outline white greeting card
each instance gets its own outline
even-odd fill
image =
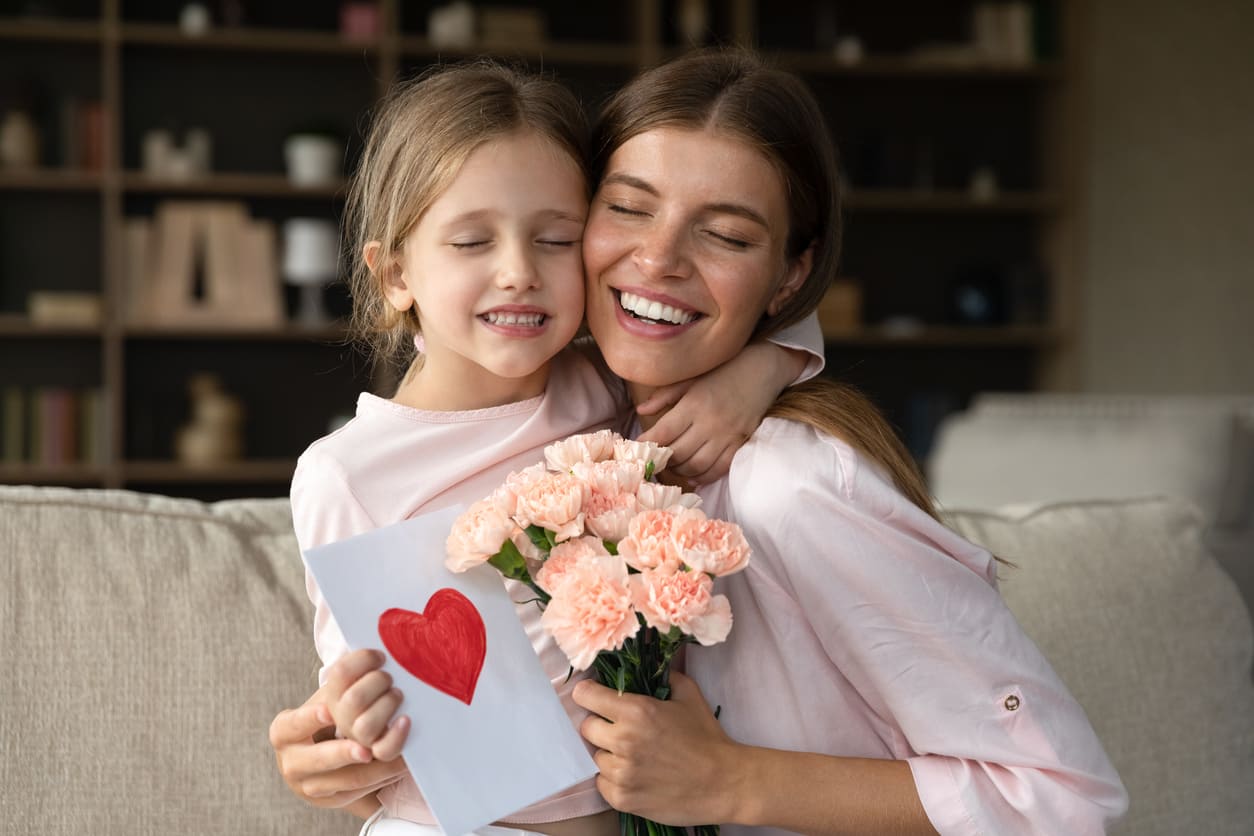
[[[444,567],[446,539],[460,508],[432,513],[305,552],[305,559],[350,647],[382,649],[388,657],[384,667],[404,694],[402,710],[413,722],[402,755],[440,826],[450,836],[461,836],[595,775],[595,766],[541,666],[497,571],[486,565],[460,575]]]

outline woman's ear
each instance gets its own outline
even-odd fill
[[[386,264],[382,264],[382,244],[378,241],[370,241],[363,247],[363,258],[368,268],[377,281],[389,303],[398,311],[406,311],[413,307],[415,299],[404,281],[403,268],[396,256],[389,257]]]
[[[813,267],[814,247],[813,242],[806,250],[790,262],[782,282],[767,306],[767,312],[769,316],[776,316],[787,301],[802,287],[809,276]]]

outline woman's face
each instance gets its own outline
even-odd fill
[[[804,280],[809,268],[809,256],[787,259],[788,215],[784,183],[771,162],[752,146],[729,136],[702,130],[659,128],[633,137],[613,152],[592,204],[584,237],[588,325],[610,368],[640,391],[694,377],[730,360],[744,347],[760,318],[778,307]]]

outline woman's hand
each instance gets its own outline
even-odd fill
[[[645,418],[664,412],[639,438],[672,448],[673,453],[667,472],[683,478],[695,486],[712,482],[727,474],[734,456],[756,429],[779,393],[802,373],[809,357],[803,352],[768,343],[751,343],[733,359],[697,378],[661,387],[636,407],[638,414]]]
[[[269,733],[279,769],[291,791],[307,803],[317,807],[330,808],[348,808],[364,818],[378,805],[372,796],[376,791],[400,779],[407,768],[400,757],[390,761],[374,760],[369,749],[354,741],[329,737],[333,732],[331,711],[323,702],[324,694],[319,690],[301,707],[281,711],[272,722]]]
[[[622,694],[586,679],[576,685],[571,695],[576,703],[594,713],[584,720],[580,730],[586,740],[599,748],[593,757],[600,771],[596,787],[614,808],[673,825],[694,825],[736,821],[735,805],[746,777],[738,772],[740,746],[724,733],[694,681],[679,672],[670,673],[671,699],[664,702],[644,695]]]

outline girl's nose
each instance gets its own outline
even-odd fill
[[[659,225],[642,232],[642,237],[633,253],[633,260],[637,269],[644,278],[653,279],[681,278],[687,275],[690,265],[685,249],[685,237],[681,228]]]
[[[540,277],[528,242],[522,241],[506,246],[502,251],[502,256],[498,265],[496,283],[499,288],[514,291],[537,289],[540,284]]]

